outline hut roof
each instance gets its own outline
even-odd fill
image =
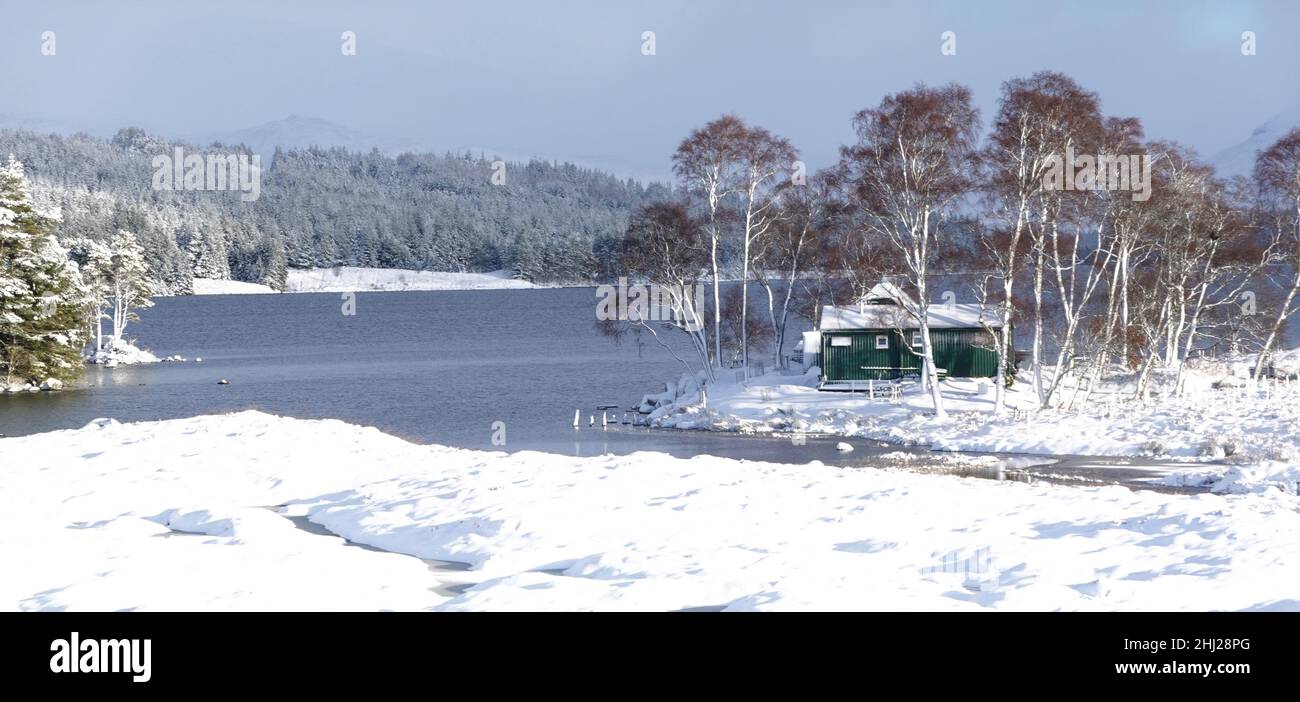
[[[919,316],[917,302],[892,282],[883,281],[875,286],[853,306],[822,306],[820,327],[822,331],[865,329],[906,329],[919,327]],[[927,311],[930,328],[960,328],[1001,327],[998,309],[987,308],[977,303],[931,304]]]

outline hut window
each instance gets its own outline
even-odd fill
[[[921,333],[918,331],[913,331],[911,337],[911,345],[914,347],[918,347],[922,346],[922,342]]]
[[[830,341],[831,347],[844,347],[851,346],[851,337],[845,336],[832,336]]]
[[[875,338],[875,349],[889,349],[889,342],[888,335],[877,335]]]

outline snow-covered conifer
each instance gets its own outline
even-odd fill
[[[64,381],[77,377],[83,369],[81,351],[85,337],[85,311],[88,298],[76,265],[55,237],[53,231],[59,220],[58,214],[38,209],[33,202],[22,164],[11,157],[0,170],[0,380],[6,385],[41,382],[51,378]]]

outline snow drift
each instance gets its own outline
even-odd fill
[[[1062,487],[926,475],[897,471],[754,463],[701,456],[687,460],[651,453],[581,459],[531,452],[504,454],[415,445],[377,431],[332,420],[297,420],[246,412],[130,425],[101,419],[82,429],[0,440],[0,610],[224,610],[531,609],[668,610],[701,607],[726,609],[1119,610],[1300,609],[1300,498],[1275,488],[1246,494],[1175,495],[1113,487]],[[454,589],[448,572],[427,558],[468,564]]]

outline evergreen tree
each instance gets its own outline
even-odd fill
[[[201,226],[191,238],[188,251],[192,259],[193,278],[225,280],[230,278],[230,273],[225,234],[220,225]]]
[[[86,328],[84,322],[88,296],[81,282],[77,267],[55,237],[53,231],[59,220],[57,215],[37,208],[32,200],[22,164],[11,157],[6,165],[0,169],[0,371],[5,385],[41,382],[46,379],[68,381],[78,377],[84,368],[81,350],[85,341]]]
[[[271,240],[266,270],[261,282],[275,290],[283,292],[287,286],[287,258],[284,241],[278,237]]]

